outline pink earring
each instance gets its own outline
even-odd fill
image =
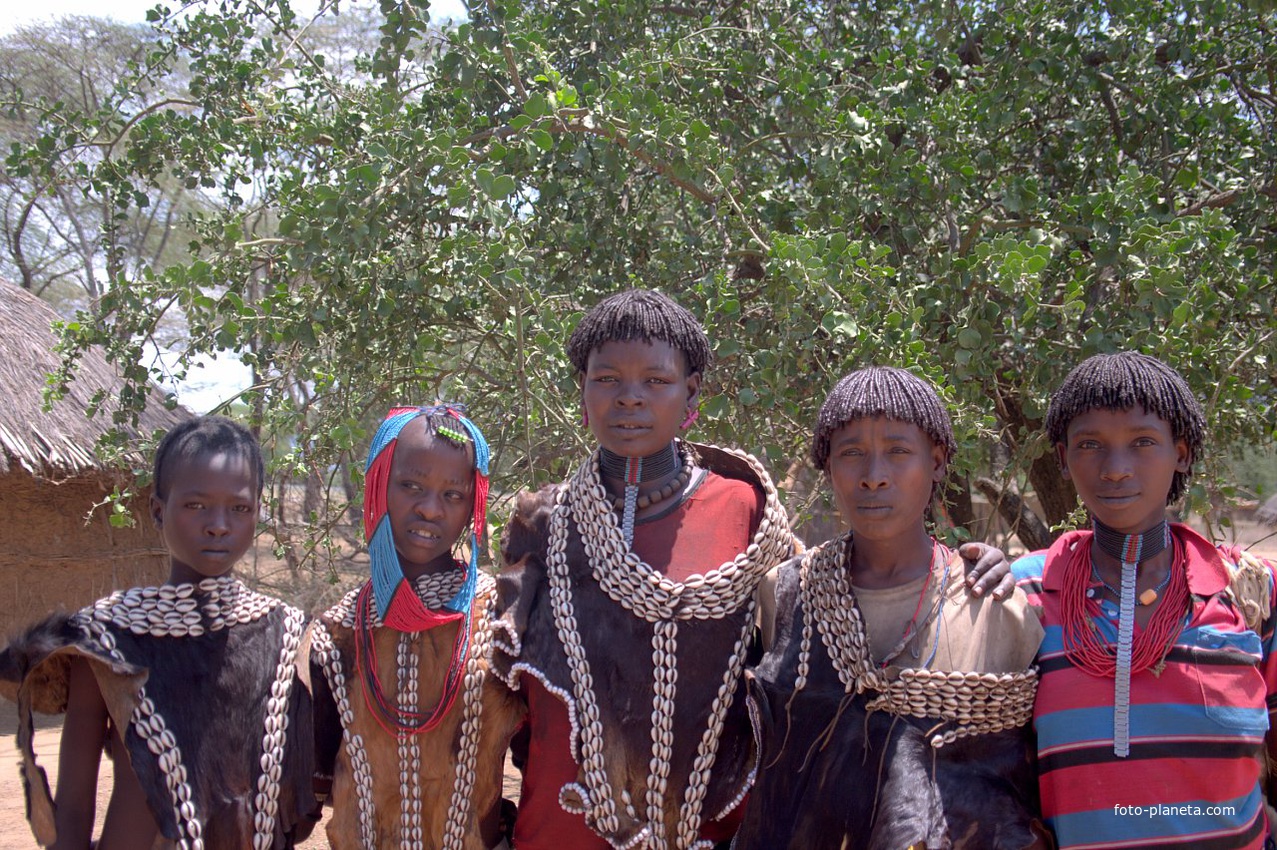
[[[581,427],[588,427],[589,424],[588,413],[583,406],[582,410],[581,423]]]
[[[686,418],[683,422],[680,427],[682,430],[686,430],[691,427],[694,422],[699,418],[699,408],[689,408],[689,412]]]

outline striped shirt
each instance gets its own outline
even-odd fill
[[[1075,545],[1090,546],[1092,532],[1064,534],[1050,550],[1025,555],[1011,569],[1032,604],[1041,608],[1045,637],[1038,656],[1041,676],[1033,717],[1038,738],[1039,780],[1043,811],[1062,848],[1122,848],[1174,844],[1203,848],[1260,848],[1268,831],[1259,779],[1270,712],[1277,704],[1277,667],[1271,610],[1262,627],[1262,637],[1248,628],[1228,588],[1230,571],[1220,550],[1186,526],[1172,525],[1176,557],[1185,563],[1193,608],[1158,674],[1155,667],[1131,675],[1130,755],[1124,759],[1113,754],[1114,679],[1094,676],[1074,666],[1064,653],[1061,602],[1065,566]],[[1107,642],[1117,644],[1118,607],[1098,592],[1087,602],[1092,622]],[[1264,562],[1270,598],[1274,598],[1274,563]]]

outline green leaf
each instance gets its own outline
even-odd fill
[[[960,330],[958,334],[958,342],[961,347],[965,349],[972,350],[979,348],[982,342],[982,337],[979,331],[970,327],[965,327]]]
[[[536,129],[529,134],[531,139],[537,147],[544,151],[548,152],[552,150],[554,146],[554,141],[552,136],[548,131],[541,129]]]

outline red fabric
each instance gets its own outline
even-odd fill
[[[644,561],[679,582],[697,573],[707,572],[734,558],[748,546],[764,513],[765,496],[748,483],[710,473],[696,491],[670,514],[636,524],[633,549]],[[578,767],[569,749],[570,723],[566,704],[533,676],[524,672],[520,681],[526,694],[531,732],[514,838],[517,850],[608,850],[610,845],[587,828],[583,816],[567,814],[557,802],[560,788],[577,780]],[[743,814],[742,804],[721,821],[702,824],[701,837],[718,842],[732,838]],[[700,736],[699,730],[677,730],[678,734]],[[635,651],[650,652],[650,647],[635,647]]]
[[[371,541],[375,533],[377,526],[387,509],[387,489],[394,450],[398,439],[389,442],[368,468],[365,478],[365,488],[364,523],[366,540]]]

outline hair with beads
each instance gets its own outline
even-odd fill
[[[810,459],[818,469],[827,470],[830,452],[830,437],[834,431],[853,420],[876,416],[880,416],[917,425],[935,444],[944,447],[946,463],[954,456],[956,445],[948,412],[931,384],[903,369],[883,366],[871,366],[849,373],[839,381],[822,405],[814,432]]]
[[[464,586],[444,607],[449,612],[469,616],[477,580],[479,542],[486,529],[489,462],[489,447],[481,431],[465,414],[462,405],[445,403],[429,407],[401,407],[391,409],[374,435],[366,464],[364,522],[372,569],[372,587],[378,611],[384,622],[405,632],[421,630],[421,626],[435,621],[435,616],[422,610],[403,574],[387,510],[387,490],[397,441],[404,427],[414,420],[422,420],[428,433],[455,450],[467,453],[473,460],[475,473],[469,568]]]
[[[191,459],[223,452],[238,454],[245,458],[254,474],[256,494],[259,499],[264,485],[264,465],[259,442],[245,426],[221,416],[199,416],[182,422],[167,432],[156,448],[153,465],[153,492],[160,500],[165,499],[169,484],[168,471],[179,459]]]
[[[1093,409],[1124,411],[1138,406],[1168,422],[1174,441],[1184,440],[1189,450],[1189,468],[1187,472],[1175,472],[1167,499],[1168,505],[1184,494],[1193,466],[1204,445],[1205,417],[1199,402],[1183,378],[1173,369],[1155,357],[1136,352],[1093,355],[1074,368],[1052,396],[1046,418],[1047,436],[1053,444],[1066,444],[1068,427],[1073,419]]]
[[[567,344],[567,356],[578,372],[585,373],[590,354],[607,342],[647,341],[661,340],[683,353],[689,374],[703,373],[713,358],[705,331],[692,313],[662,293],[644,289],[631,289],[614,294],[599,302],[585,314],[571,334]]]

